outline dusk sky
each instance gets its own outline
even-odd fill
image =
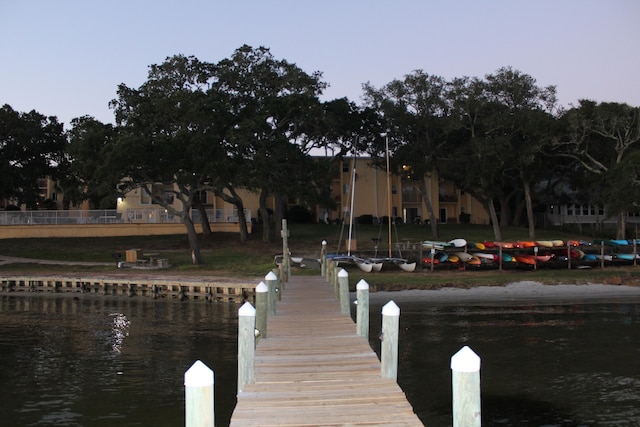
[[[542,0],[528,1],[484,0],[433,1],[423,0],[327,0],[316,2],[301,0],[224,1],[108,0],[0,0],[0,105],[7,104],[19,112],[34,110],[47,116],[53,115],[66,124],[74,117],[89,115],[101,121],[114,123],[113,111],[108,107],[120,83],[137,88],[147,79],[148,67],[176,54],[193,55],[203,61],[215,62],[228,57],[243,44],[268,47],[275,58],[295,63],[308,73],[320,71],[329,86],[322,100],[346,97],[360,105],[363,83],[370,82],[378,88],[417,69],[448,79],[465,76],[483,76],[507,65],[535,78],[539,86],[556,85],[560,104],[568,108],[582,98],[640,106],[640,0]]]

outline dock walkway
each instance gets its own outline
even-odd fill
[[[395,380],[381,378],[381,364],[366,338],[357,335],[356,326],[350,317],[341,313],[339,304],[330,285],[322,277],[291,277],[281,300],[277,303],[276,314],[268,316],[268,338],[260,340],[256,348],[255,367],[255,383],[247,385],[238,395],[238,401],[230,423],[231,427],[264,426],[423,426]]]

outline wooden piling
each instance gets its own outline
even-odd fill
[[[321,259],[321,275],[322,277],[326,277],[327,267],[326,262],[327,264],[327,256],[326,258],[327,252],[327,244],[326,240],[322,240]]]
[[[349,315],[350,313],[349,287],[349,274],[345,269],[341,269],[338,274],[339,298],[341,310],[341,313]]]
[[[185,427],[214,427],[215,416],[214,401],[214,372],[198,359],[185,373],[184,377],[185,393]]]
[[[389,301],[382,309],[382,319],[381,346],[381,374],[382,378],[389,378],[397,380],[398,351],[399,317],[401,311],[394,301]]]
[[[268,324],[269,302],[269,287],[264,282],[260,282],[256,287],[255,291],[256,299],[256,328],[258,332],[257,341],[268,336]]]
[[[453,407],[453,427],[481,427],[481,421],[480,378],[480,358],[471,348],[465,346],[451,358],[452,381]]]
[[[254,383],[255,375],[254,371],[255,357],[255,336],[256,310],[248,301],[240,307],[238,314],[239,318],[238,323],[238,374],[237,385],[238,393],[242,391],[245,385]]]
[[[269,291],[268,292],[269,296],[268,301],[269,299],[269,314],[276,314],[276,297],[277,299],[276,290],[278,278],[271,270],[265,277],[265,282],[268,287]]]
[[[357,314],[356,318],[357,326],[357,335],[368,339],[369,331],[369,285],[363,278],[356,284],[357,298]]]

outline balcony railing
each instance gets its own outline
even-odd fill
[[[145,223],[181,223],[180,218],[163,209],[150,208],[148,209],[132,209],[124,211],[112,210],[48,210],[26,211],[0,211],[0,225],[69,225],[102,224]],[[238,213],[236,209],[216,209],[206,211],[210,223],[238,222]],[[200,215],[198,211],[192,211],[192,218],[194,222],[200,222]],[[251,222],[251,209],[245,209],[246,222]]]

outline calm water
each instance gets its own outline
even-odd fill
[[[237,350],[237,304],[214,304],[143,299],[119,299],[95,296],[80,297],[40,295],[28,297],[3,294],[0,303],[0,423],[7,426],[98,426],[115,425],[138,426],[184,426],[184,373],[198,358],[215,371],[215,384],[229,384],[235,389],[237,371],[235,357]],[[227,425],[236,395],[216,390],[216,416]]]
[[[238,304],[182,302],[142,299],[117,299],[93,296],[0,295],[0,424],[15,426],[175,426],[184,424],[184,371],[198,358],[215,370],[217,426],[226,426],[235,402]],[[467,344],[482,357],[483,426],[640,426],[640,303],[492,307],[488,306],[434,306],[424,301],[399,301],[401,317],[399,381],[421,419],[430,427],[451,426],[451,376],[449,366],[451,355]],[[372,294],[371,343],[378,348],[380,302]]]
[[[640,426],[640,304],[601,304],[491,307],[487,306],[432,306],[422,301],[397,303],[401,307],[400,326],[400,358],[398,380],[422,421],[432,427],[451,426],[451,382],[450,357],[466,344],[481,357],[482,426]],[[378,305],[371,312],[380,312]],[[377,317],[371,324],[379,324]]]

